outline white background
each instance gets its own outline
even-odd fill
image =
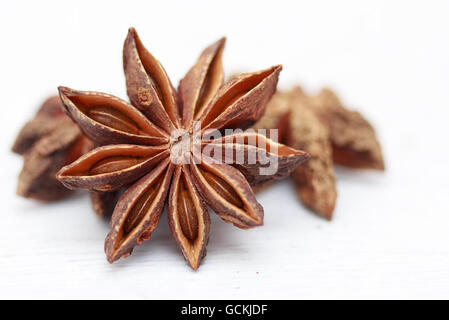
[[[448,151],[449,81],[449,3],[445,1],[228,1],[149,1],[27,2],[1,0],[0,5],[1,178],[0,247],[0,298],[317,298],[449,298],[449,155]],[[62,203],[42,204],[15,196],[16,180],[23,161],[9,151],[19,129],[32,115],[40,103],[60,85],[81,89],[103,91],[126,98],[121,58],[123,42],[130,26],[136,27],[147,48],[163,63],[175,84],[188,70],[204,47],[225,34],[228,38],[224,59],[225,72],[251,71],[282,63],[281,89],[300,82],[311,94],[324,85],[333,86],[347,106],[360,110],[375,126],[384,150],[387,168],[385,173],[337,169],[339,197],[333,222],[326,222],[302,207],[289,181],[282,182],[257,196],[265,209],[265,226],[248,231],[240,230],[213,216],[208,255],[196,273],[187,266],[169,232],[165,215],[150,241],[137,248],[131,257],[109,266],[103,252],[103,241],[109,225],[94,215],[84,192]]]

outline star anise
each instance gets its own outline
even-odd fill
[[[364,169],[385,170],[384,162],[381,147],[373,127],[359,112],[350,110],[343,106],[336,94],[330,88],[324,88],[316,95],[310,96],[308,100],[310,107],[324,125],[328,127],[334,162],[351,168]]]
[[[71,194],[72,190],[68,189],[56,179],[56,173],[62,168],[93,148],[93,143],[84,136],[78,127],[63,111],[63,106],[58,96],[52,96],[45,100],[32,120],[25,124],[16,138],[12,151],[23,156],[24,162],[18,181],[17,194],[23,197],[44,201],[53,201],[63,199]],[[109,217],[117,200],[117,192],[91,192],[90,196],[94,212],[100,216]]]
[[[70,163],[83,154],[86,144],[90,143],[82,134],[78,127],[64,113],[59,97],[54,96],[47,99],[42,105],[33,119],[25,124],[18,135],[11,151],[24,156],[24,164],[18,180],[17,194],[23,197],[46,201],[59,200],[69,195],[71,191],[66,188],[56,179],[55,174],[65,165]]]
[[[207,132],[227,134],[225,129],[246,129],[262,116],[269,100],[275,91],[281,66],[276,66],[258,72],[242,74],[223,84],[222,54],[225,40],[221,39],[204,50],[196,63],[180,82],[179,87],[175,90],[162,66],[144,47],[135,30],[131,28],[125,41],[123,53],[127,90],[131,104],[108,94],[73,90],[65,87],[59,87],[60,96],[70,116],[90,139],[102,145],[61,170],[57,176],[67,187],[106,191],[127,188],[117,203],[111,221],[111,230],[105,241],[105,250],[109,263],[130,255],[134,247],[149,239],[159,220],[166,202],[170,229],[185,258],[193,269],[198,269],[201,259],[205,256],[209,233],[210,219],[206,204],[224,220],[245,229],[263,225],[263,207],[258,203],[247,179],[260,183],[264,179],[258,177],[259,171],[254,169],[263,167],[262,158],[272,156],[283,170],[272,177],[279,178],[286,176],[300,163],[307,158],[307,154],[276,143],[255,132],[243,132],[225,135],[222,139],[204,136]],[[204,155],[200,160],[194,148],[199,147],[201,153],[208,148],[214,149],[218,144],[222,150],[244,155],[245,160],[251,151],[255,151],[258,156],[256,163],[219,163]],[[201,134],[195,136],[196,127]]]
[[[289,91],[279,92],[274,95],[267,108],[266,115],[255,124],[254,128],[279,129],[279,141],[291,147],[304,150],[310,154],[310,159],[303,165],[298,167],[293,171],[292,176],[295,183],[298,196],[307,207],[329,220],[332,218],[337,196],[337,190],[333,165],[335,163],[354,168],[359,168],[383,170],[384,164],[380,145],[376,137],[374,129],[360,113],[349,110],[343,106],[335,94],[329,89],[325,88],[318,94],[314,96],[305,95],[300,87],[296,87]]]

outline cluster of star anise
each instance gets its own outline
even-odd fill
[[[245,229],[263,225],[263,208],[256,200],[252,187],[261,187],[269,181],[286,177],[301,163],[308,159],[308,154],[275,142],[254,131],[244,131],[263,116],[268,102],[275,92],[281,66],[276,66],[257,72],[238,75],[223,84],[222,54],[225,40],[221,39],[204,50],[197,61],[175,89],[161,64],[145,48],[135,30],[131,28],[124,44],[123,58],[127,89],[130,103],[105,93],[81,91],[60,87],[59,93],[65,112],[73,121],[62,115],[42,118],[38,115],[32,123],[44,121],[42,134],[33,133],[29,143],[24,143],[23,133],[15,145],[26,144],[26,148],[14,147],[15,151],[26,149],[24,172],[31,171],[26,159],[36,154],[43,160],[49,163],[45,170],[40,171],[39,176],[49,180],[58,192],[55,198],[65,196],[67,191],[53,179],[56,170],[63,166],[57,174],[57,179],[68,189],[85,189],[91,191],[98,207],[106,203],[115,204],[111,220],[111,230],[105,241],[105,251],[109,262],[130,255],[134,247],[149,239],[165,207],[171,232],[191,267],[197,269],[206,252],[210,222],[208,206],[225,221]],[[277,170],[268,176],[261,173],[268,158],[277,162]],[[25,192],[22,186],[25,173],[19,184],[19,194],[44,199],[35,191]],[[58,130],[69,130],[73,131],[68,141],[60,141]],[[39,190],[36,176],[27,178],[30,190]],[[203,155],[202,150],[222,150],[219,162],[213,157],[217,154]],[[105,196],[114,198],[118,191],[123,192],[116,204],[111,200],[103,201]],[[226,129],[243,129],[230,134]],[[233,161],[240,155],[243,162]],[[210,133],[221,133],[220,139]],[[202,157],[193,149],[198,147]]]

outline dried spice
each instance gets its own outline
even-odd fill
[[[306,96],[300,87],[295,87],[289,92],[277,92],[268,105],[266,113],[253,128],[279,129],[279,141],[291,147],[303,150],[310,154],[310,159],[303,165],[296,168],[292,174],[298,195],[301,200],[307,207],[330,221],[334,210],[337,194],[333,162],[353,168],[365,168],[383,170],[384,166],[381,150],[373,128],[359,113],[344,108],[334,93],[329,89],[323,89],[317,96]]]
[[[310,97],[310,103],[314,111],[321,120],[328,126],[333,150],[333,158],[336,163],[349,167],[355,168],[384,170],[384,163],[381,148],[373,128],[370,124],[360,113],[346,109],[341,103],[336,95],[329,88],[323,88],[318,95]]]
[[[24,162],[18,181],[17,194],[23,197],[44,201],[50,201],[59,200],[68,196],[73,192],[56,179],[56,173],[65,165],[69,164],[88,151],[93,148],[93,143],[85,137],[74,122],[64,113],[62,104],[58,96],[52,96],[43,103],[33,119],[24,125],[13,144],[12,151],[23,156]],[[116,200],[116,193],[102,193],[91,194],[94,211],[101,216],[110,216]]]
[[[258,72],[242,74],[223,84],[222,54],[225,40],[222,39],[205,49],[195,64],[180,82],[178,89],[174,89],[163,67],[144,47],[135,30],[131,28],[124,45],[124,65],[128,95],[132,104],[110,95],[96,92],[77,91],[64,87],[59,88],[60,95],[68,114],[91,140],[101,145],[61,170],[57,176],[67,187],[104,191],[126,188],[115,207],[111,222],[111,230],[105,241],[105,250],[108,261],[112,262],[130,255],[134,247],[149,239],[158,222],[166,202],[168,202],[168,219],[171,232],[187,261],[193,269],[197,269],[206,252],[210,221],[207,205],[225,221],[244,229],[263,225],[263,208],[257,201],[247,179],[259,181],[258,170],[246,170],[246,176],[232,165],[197,159],[192,147],[199,144],[202,150],[218,143],[217,139],[205,139],[203,135],[211,129],[226,133],[224,129],[247,128],[262,116],[269,100],[275,91],[281,66],[276,66]],[[256,133],[239,133],[225,136],[223,148],[228,150],[243,151],[258,147],[249,143],[254,138],[265,141],[267,148],[259,151],[275,158],[284,170],[276,179],[285,176],[307,157],[306,153],[275,143]],[[196,120],[200,123],[200,137],[193,136]],[[270,153],[271,148],[280,150],[279,155]],[[245,167],[253,169],[262,165],[257,163]],[[186,143],[193,145],[185,150]]]
[[[297,89],[293,89],[289,94],[289,100],[292,106],[289,116],[289,120],[286,124],[285,144],[303,150],[307,150],[311,158],[303,166],[296,168],[292,176],[296,185],[298,196],[305,205],[325,218],[330,220],[335,206],[337,195],[333,165],[332,158],[332,150],[330,142],[330,134],[328,129],[308,106],[306,97]]]
[[[111,191],[107,192],[97,191],[90,191],[89,193],[92,206],[93,209],[96,214],[101,217],[107,218],[111,216],[113,212],[115,206],[118,200],[120,193],[119,191]]]
[[[55,96],[45,101],[33,119],[24,126],[17,137],[12,148],[13,152],[23,155],[24,163],[19,179],[17,191],[18,195],[28,198],[33,198],[38,200],[49,201],[61,199],[69,195],[70,191],[61,184],[55,177],[55,175],[61,167],[71,162],[80,156],[84,147],[85,140],[80,130],[63,112],[59,97]]]

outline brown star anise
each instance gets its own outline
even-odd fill
[[[334,163],[353,168],[384,170],[384,163],[381,148],[373,128],[367,120],[359,113],[345,108],[335,94],[330,89],[324,88],[317,95],[311,96],[306,95],[299,86],[289,91],[277,92],[268,105],[266,114],[255,124],[253,128],[279,128],[279,141],[293,148],[300,148],[310,154],[310,159],[303,165],[296,168],[292,173],[298,196],[307,207],[329,220],[332,218],[337,196],[337,190],[334,171]]]
[[[64,113],[59,97],[54,96],[47,99],[42,105],[33,119],[25,124],[18,135],[11,150],[24,157],[24,164],[18,180],[17,194],[23,197],[46,201],[50,201],[62,199],[70,194],[70,190],[66,188],[56,179],[55,175],[60,169],[63,166],[70,163],[82,155],[86,145],[90,143],[82,134],[78,127]]]
[[[223,84],[222,53],[226,40],[222,39],[205,49],[195,64],[180,82],[178,90],[174,89],[163,67],[144,47],[135,30],[131,27],[124,45],[123,56],[128,96],[132,104],[110,95],[102,93],[77,91],[64,87],[59,88],[60,96],[68,114],[91,140],[102,145],[61,170],[57,178],[69,188],[81,188],[104,191],[127,188],[117,203],[111,221],[111,230],[105,241],[105,250],[109,263],[130,255],[134,247],[149,239],[158,222],[166,202],[168,202],[168,220],[171,231],[185,258],[193,269],[197,269],[206,252],[210,221],[206,203],[225,221],[245,229],[263,225],[263,208],[257,201],[247,179],[259,185],[265,180],[256,169],[264,166],[262,158],[273,157],[281,169],[271,177],[280,178],[287,176],[296,166],[307,158],[307,154],[276,143],[255,132],[239,132],[227,135],[225,129],[246,129],[262,116],[269,100],[275,91],[281,66],[276,66],[258,72],[242,74]],[[244,155],[244,164],[217,162],[207,156],[199,158],[194,149],[198,146],[201,152],[208,148],[216,149],[227,151],[222,159],[228,159],[229,153]],[[257,155],[256,163],[247,162],[249,154],[255,150]],[[225,134],[224,138],[212,138],[217,131]],[[199,128],[200,136],[195,136],[195,128]],[[213,132],[212,136],[204,137],[207,132]]]
[[[77,125],[63,112],[64,108],[58,96],[52,96],[45,100],[32,120],[26,123],[19,133],[12,147],[12,151],[23,156],[24,162],[18,181],[17,194],[23,197],[44,201],[53,201],[62,199],[70,195],[73,191],[66,188],[61,182],[56,179],[56,173],[64,166],[72,162],[93,148],[93,143],[84,136]],[[109,217],[117,200],[117,192],[89,192],[94,211],[100,216]]]

